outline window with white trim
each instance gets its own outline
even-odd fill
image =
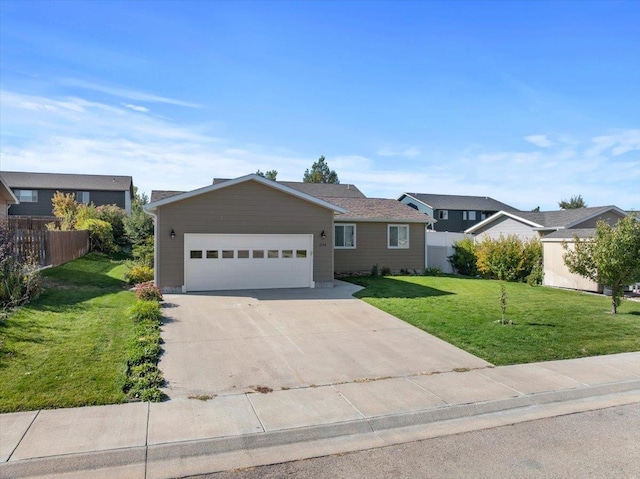
[[[38,190],[15,190],[15,195],[21,203],[38,202]]]
[[[334,228],[334,247],[340,249],[356,249],[356,224],[336,224]]]
[[[463,211],[463,220],[467,220],[474,221],[476,220],[476,211]]]
[[[448,220],[448,210],[439,210],[438,213],[438,219],[441,220]]]
[[[388,225],[388,248],[397,249],[405,249],[409,248],[409,225]]]

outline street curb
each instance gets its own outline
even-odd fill
[[[605,407],[616,406],[615,395],[620,395],[621,404],[628,404],[629,400],[624,401],[624,393],[640,392],[640,379],[558,391],[545,392],[499,400],[442,407],[428,410],[362,419],[337,423],[217,438],[176,442],[102,451],[11,461],[0,464],[0,471],[3,478],[10,479],[96,471],[115,467],[145,465],[152,463],[226,454],[241,451],[256,451],[262,449],[348,437],[369,437],[377,434],[455,420],[470,418],[490,417],[496,414],[530,410],[552,405],[560,406],[577,401],[613,396]],[[573,412],[570,407],[564,414]],[[637,401],[632,398],[631,402],[640,402],[640,397]]]

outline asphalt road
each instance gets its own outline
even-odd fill
[[[640,478],[640,404],[619,407],[541,420],[509,426],[432,439],[377,449],[243,470],[204,475],[199,479],[340,478],[366,479],[385,478],[495,478],[499,477],[520,478]]]

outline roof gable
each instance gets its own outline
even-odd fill
[[[185,192],[162,192],[158,191],[152,193],[152,197],[156,197],[156,201],[152,201],[144,206],[145,211],[150,212],[154,211],[159,207],[219,190],[250,181],[253,181],[303,200],[331,210],[340,213],[345,213],[346,210],[325,200],[315,197],[255,174],[250,174],[238,178],[215,183],[211,185],[194,190]]]
[[[19,201],[11,189],[7,184],[1,174],[0,176],[0,197],[4,198],[7,203],[12,204],[19,204]]]

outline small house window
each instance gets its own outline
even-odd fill
[[[22,203],[38,202],[38,190],[15,190],[15,194],[19,201]]]
[[[438,213],[438,219],[441,220],[448,220],[448,210],[439,210]]]
[[[253,256],[251,256],[255,259],[263,259],[264,257],[264,250],[253,250]]]
[[[203,251],[201,250],[191,250],[190,253],[190,258],[193,259],[202,259],[203,257]]]
[[[279,250],[268,250],[268,251],[267,255],[268,259],[275,259],[279,258]]]
[[[76,199],[77,203],[82,204],[89,204],[90,200],[90,193],[87,191],[78,191],[76,197]]]
[[[293,250],[282,250],[282,258],[293,258]]]
[[[237,254],[238,254],[237,258],[240,259],[248,259],[249,257],[249,250],[238,250]]]
[[[218,259],[219,257],[219,255],[218,250],[207,250],[206,254],[206,258],[209,259]]]
[[[409,225],[388,225],[388,248],[406,249],[409,248]]]
[[[225,259],[233,259],[234,257],[234,250],[223,250],[222,253],[222,258]]]
[[[296,258],[306,258],[307,256],[307,251],[305,250],[296,250]]]
[[[354,249],[356,246],[356,224],[341,224],[339,225],[335,225],[334,232],[334,248],[349,248]]]
[[[463,220],[468,220],[475,221],[476,219],[476,211],[463,211]]]

